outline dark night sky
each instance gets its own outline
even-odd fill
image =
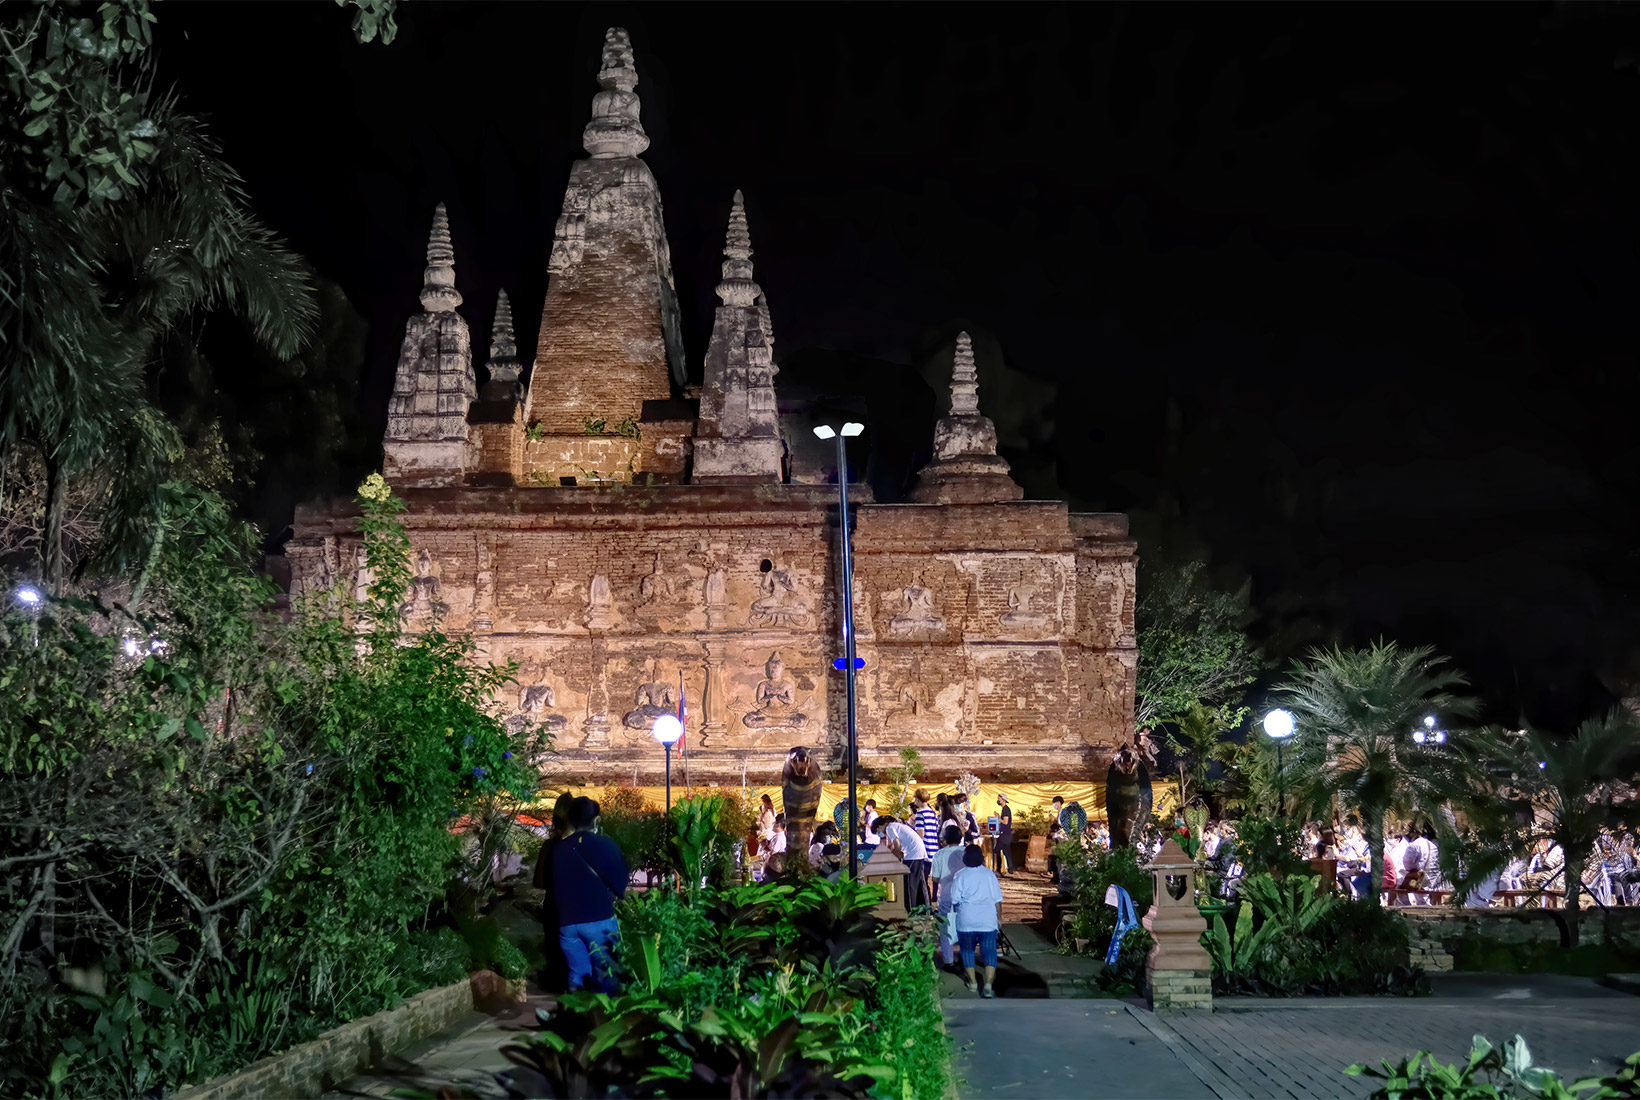
[[[603,28],[626,25],[635,47],[651,165],[661,183],[691,365],[699,374],[730,193],[742,187],[783,363],[928,365],[964,326],[976,332],[983,359],[1055,388],[1046,425],[1025,432],[1027,400],[982,387],[1029,487],[1092,509],[1132,510],[1140,534],[1208,546],[1225,575],[1251,574],[1263,632],[1279,645],[1389,636],[1451,652],[1484,690],[1496,717],[1563,721],[1608,701],[1600,683],[1635,649],[1636,337],[1640,80],[1624,49],[1640,42],[1640,17],[1617,5],[664,6],[441,5],[410,0],[392,47],[357,45],[333,4],[162,6],[160,72],[212,126],[263,215],[342,289],[371,324],[363,415],[379,425],[403,323],[416,304],[427,224],[436,201],[449,204],[475,348],[486,340],[496,288],[513,295],[522,347],[533,347],[551,227],[589,109]],[[872,432],[925,431],[923,423],[875,416]]]

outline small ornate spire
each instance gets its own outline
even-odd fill
[[[491,379],[497,381],[514,382],[518,380],[520,369],[509,300],[506,292],[503,288],[499,293],[492,330],[488,366]]]
[[[427,266],[424,273],[424,286],[420,294],[420,300],[427,312],[451,312],[462,303],[462,297],[455,287],[454,254],[445,205],[441,203],[436,207],[427,250]]]
[[[950,390],[950,416],[979,415],[977,371],[969,334],[964,330],[957,338],[952,379]]]
[[[717,295],[724,304],[746,306],[754,305],[760,291],[753,279],[752,250],[742,191],[737,189],[734,195],[726,236],[722,269],[722,280],[716,289]]]
[[[649,147],[649,140],[642,127],[640,119],[640,100],[634,90],[638,80],[628,34],[624,28],[611,28],[606,32],[601,65],[597,78],[601,89],[594,97],[591,118],[583,133],[583,146],[593,159],[636,157]]]

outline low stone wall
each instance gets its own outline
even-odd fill
[[[346,1023],[306,1043],[258,1061],[241,1070],[177,1091],[173,1100],[249,1100],[270,1097],[317,1096],[337,1086],[389,1053],[400,1053],[475,1009],[475,983],[495,976],[482,972],[460,982],[418,993],[392,1009]]]
[[[1583,910],[1577,915],[1565,910],[1454,909],[1446,907],[1398,908],[1410,931],[1410,963],[1431,972],[1450,971],[1454,967],[1454,951],[1465,937],[1478,937],[1502,944],[1538,944],[1559,945],[1568,942],[1569,922],[1578,921],[1580,944],[1601,944],[1617,937],[1631,943],[1640,942],[1640,909],[1622,908],[1609,911]]]

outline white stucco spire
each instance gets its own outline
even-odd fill
[[[957,338],[950,391],[950,415],[955,416],[970,416],[979,414],[977,372],[970,335],[965,331],[960,333]]]
[[[450,312],[462,303],[462,297],[455,287],[454,253],[445,205],[441,203],[436,207],[426,253],[427,265],[424,274],[424,286],[420,294],[420,301],[427,312]]]
[[[597,75],[600,91],[594,96],[591,119],[583,132],[583,146],[593,159],[635,158],[649,147],[649,141],[640,121],[641,102],[635,91],[638,81],[630,41],[626,29],[615,27],[606,32],[601,66]]]
[[[513,382],[518,380],[520,369],[509,299],[503,288],[499,293],[491,336],[488,367],[491,380]]]

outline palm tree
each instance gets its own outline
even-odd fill
[[[1578,910],[1583,864],[1604,829],[1620,816],[1616,784],[1632,779],[1640,761],[1640,721],[1620,708],[1581,723],[1572,737],[1559,737],[1542,730],[1494,731],[1497,760],[1513,787],[1529,797],[1543,826],[1534,821],[1530,839],[1547,834],[1564,851],[1565,907],[1575,914]],[[1638,810],[1631,800],[1620,807],[1632,818]],[[1576,943],[1577,921],[1568,922],[1568,933]]]
[[[1462,798],[1469,753],[1451,741],[1438,747],[1415,743],[1410,735],[1427,714],[1464,717],[1474,713],[1475,701],[1458,693],[1468,680],[1428,646],[1406,650],[1382,640],[1364,649],[1312,650],[1307,659],[1297,662],[1273,696],[1294,715],[1296,731],[1285,754],[1287,789],[1295,795],[1295,805],[1312,815],[1330,819],[1335,802],[1358,813],[1369,846],[1372,896],[1376,904],[1386,815],[1422,814],[1439,823],[1452,799]]]
[[[246,319],[257,341],[283,357],[295,353],[307,339],[316,313],[313,295],[298,261],[251,213],[241,183],[197,122],[163,102],[154,109],[156,151],[140,183],[116,200],[83,203],[68,210],[11,188],[0,190],[0,340],[5,343],[9,369],[0,374],[0,456],[32,446],[44,464],[46,513],[41,550],[43,581],[54,590],[61,587],[67,568],[62,526],[70,480],[107,461],[121,468],[104,515],[102,542],[110,566],[153,560],[161,482],[181,447],[174,429],[148,401],[147,372],[159,343],[199,311],[224,308]]]

